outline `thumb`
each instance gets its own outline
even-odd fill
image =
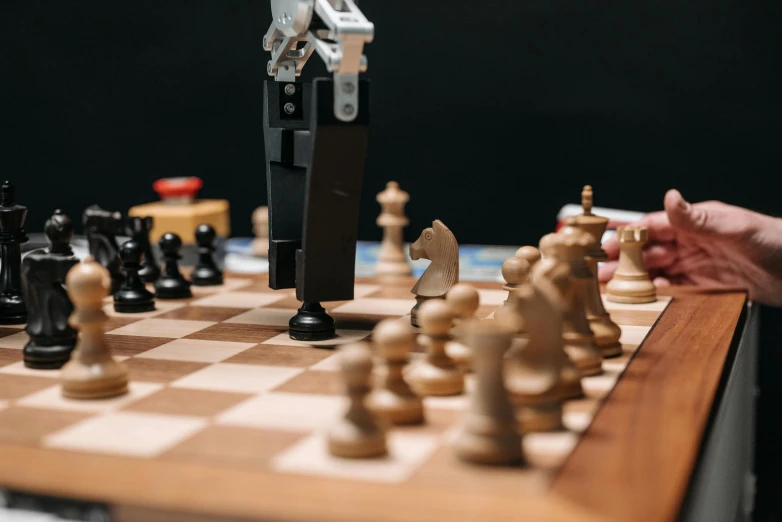
[[[722,234],[729,231],[722,225],[726,225],[724,216],[713,208],[705,208],[701,206],[693,205],[686,201],[678,190],[672,189],[666,193],[664,200],[664,207],[672,227],[683,232],[695,235],[711,235]]]

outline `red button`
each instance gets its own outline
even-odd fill
[[[159,195],[161,199],[178,198],[182,197],[195,199],[198,192],[202,187],[203,183],[201,179],[197,177],[180,177],[178,178],[163,178],[158,180],[153,183],[153,188]]]

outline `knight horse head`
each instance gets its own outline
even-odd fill
[[[459,253],[458,244],[452,232],[439,220],[435,220],[432,227],[426,228],[419,237],[410,247],[410,255],[412,260],[429,259],[431,263],[411,291],[414,295],[432,297],[439,297],[445,294],[452,286],[458,282],[459,264]]]

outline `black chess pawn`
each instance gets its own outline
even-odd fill
[[[144,282],[150,283],[155,281],[160,275],[160,268],[157,264],[150,240],[150,234],[154,221],[152,216],[145,217],[128,217],[127,232],[132,238],[138,242],[141,247],[143,254],[139,275]]]
[[[154,294],[146,289],[144,282],[139,275],[143,253],[141,245],[135,240],[131,239],[122,244],[119,251],[119,256],[123,264],[122,270],[124,274],[124,280],[119,289],[114,295],[114,308],[116,312],[125,313],[138,313],[151,311],[155,310]]]
[[[190,288],[191,283],[184,278],[179,270],[178,261],[181,257],[179,253],[182,245],[182,241],[178,235],[173,233],[166,233],[159,239],[159,245],[164,261],[162,273],[155,283],[155,291],[157,297],[163,299],[175,299],[192,297],[192,293]]]
[[[48,249],[39,249],[27,254],[22,263],[22,285],[28,313],[27,324],[25,330],[29,337],[29,342],[23,347],[23,357],[25,366],[38,369],[54,369],[59,368],[68,361],[77,341],[78,332],[69,323],[69,318],[73,310],[73,306],[63,286],[67,273],[79,260],[74,256],[69,244],[73,234],[73,226],[71,220],[58,209],[45,225],[44,231],[49,244]]]
[[[198,261],[190,277],[192,284],[199,286],[213,286],[223,284],[223,275],[221,270],[217,266],[214,259],[213,254],[215,250],[214,242],[216,238],[216,233],[213,227],[207,224],[200,224],[195,231],[195,237],[198,247],[199,256]]]
[[[27,319],[27,311],[22,292],[21,273],[21,245],[28,241],[24,228],[27,211],[26,207],[15,203],[14,187],[7,180],[0,189],[0,324],[24,324]]]

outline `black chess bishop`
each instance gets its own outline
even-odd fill
[[[85,233],[87,237],[90,255],[110,272],[112,283],[111,294],[116,293],[124,279],[120,270],[121,263],[118,254],[119,249],[116,236],[121,235],[125,232],[124,220],[122,214],[117,211],[113,212],[102,209],[96,204],[86,208],[83,214],[83,224]]]
[[[48,249],[38,249],[27,254],[22,263],[22,284],[29,317],[25,329],[30,339],[23,349],[23,357],[25,366],[38,369],[52,369],[59,368],[68,361],[77,341],[77,330],[70,325],[69,318],[73,310],[73,306],[63,285],[68,271],[79,262],[69,245],[73,234],[73,226],[71,220],[58,209],[45,224],[44,231],[49,245]]]
[[[155,258],[150,240],[150,233],[154,224],[154,220],[152,216],[143,217],[134,217],[128,217],[127,224],[127,234],[140,244],[143,255],[139,275],[144,282],[151,283],[155,281],[160,275],[160,269]]]
[[[200,224],[195,231],[195,237],[198,248],[198,262],[190,276],[190,279],[193,285],[202,286],[213,286],[223,284],[223,273],[218,267],[214,259],[214,253],[215,249],[214,242],[216,238],[216,233],[213,227],[207,224]]]
[[[23,296],[21,284],[21,245],[28,241],[24,228],[27,212],[27,208],[16,203],[14,188],[7,180],[0,189],[0,324],[24,324],[27,319],[27,311]]]
[[[145,284],[140,275],[142,265],[141,261],[144,253],[140,244],[136,240],[132,239],[127,241],[120,247],[119,256],[122,262],[122,271],[124,275],[124,280],[119,289],[114,295],[114,308],[116,312],[125,313],[141,313],[155,310],[154,294],[145,288]]]
[[[157,298],[164,299],[172,299],[187,298],[192,296],[191,283],[184,278],[179,269],[178,262],[181,257],[180,252],[182,246],[182,242],[179,236],[173,233],[165,233],[160,239],[158,244],[164,261],[164,265],[160,276],[155,282],[155,293]]]

